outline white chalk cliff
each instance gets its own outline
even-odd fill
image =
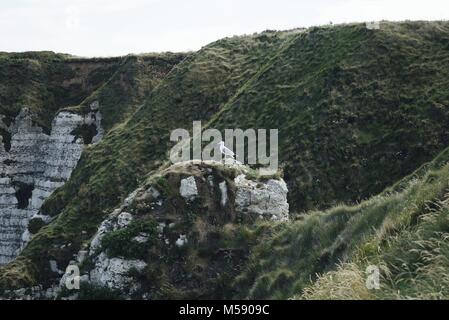
[[[103,132],[101,128],[101,117],[97,103],[91,105],[91,111],[85,115],[81,115],[65,111],[58,113],[53,121],[50,135],[43,132],[42,128],[34,124],[28,108],[23,108],[12,123],[8,126],[0,118],[0,128],[10,135],[10,146],[0,137],[0,265],[12,261],[19,253],[30,236],[27,228],[29,220],[35,215],[45,221],[52,219],[38,214],[44,200],[67,181],[78,162],[83,149],[83,139],[75,136],[74,130],[83,125],[96,125],[97,135],[92,139],[93,143],[99,140]]]

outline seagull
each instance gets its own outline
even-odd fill
[[[227,156],[230,156],[233,160],[235,155],[233,151],[226,147],[225,146],[223,141],[221,141],[219,142],[220,148],[220,152],[225,155],[225,160]]]

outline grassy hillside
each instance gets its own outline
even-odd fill
[[[253,250],[253,254],[247,268],[237,279],[235,283],[240,298],[275,298],[322,299],[411,298],[447,298],[447,260],[449,256],[446,243],[448,227],[447,212],[447,193],[449,185],[449,149],[445,149],[438,157],[398,183],[380,194],[353,206],[339,205],[325,211],[310,212],[290,224],[277,225],[272,236],[264,239]],[[365,286],[366,275],[365,270],[368,265],[377,265],[382,271],[381,290],[367,290]],[[339,269],[334,271],[340,263]]]
[[[28,107],[33,114],[34,121],[48,131],[55,113],[61,108],[71,105],[77,105],[92,92],[97,89],[115,73],[122,62],[122,58],[92,60],[73,58],[67,55],[57,54],[50,52],[30,52],[26,53],[0,53],[0,114],[5,116],[4,120],[8,124],[19,112],[22,107]]]
[[[16,261],[0,271],[0,285],[9,287],[51,282],[54,276],[49,270],[49,259],[57,260],[60,265],[66,265],[73,255],[95,232],[99,222],[131,191],[150,174],[165,163],[170,146],[169,133],[174,128],[191,128],[192,120],[201,120],[212,128],[280,128],[280,159],[289,188],[289,201],[292,210],[298,214],[298,222],[273,226],[272,236],[254,249],[252,262],[234,284],[239,297],[284,298],[302,294],[314,275],[334,269],[338,261],[352,258],[365,241],[391,219],[394,226],[416,225],[416,217],[422,214],[423,203],[434,199],[440,188],[423,178],[413,186],[410,179],[395,187],[401,192],[385,193],[355,206],[336,206],[340,203],[353,203],[377,194],[434,157],[448,145],[449,103],[449,22],[417,22],[393,23],[383,22],[380,30],[369,30],[362,24],[315,28],[306,31],[266,32],[258,35],[228,38],[217,41],[190,55],[179,63],[160,81],[140,92],[146,101],[142,106],[120,94],[115,97],[137,111],[129,117],[117,116],[115,100],[108,102],[111,119],[106,121],[111,130],[99,144],[86,150],[70,181],[47,200],[41,211],[58,217],[37,234]],[[113,84],[127,84],[122,76],[111,76],[109,93],[117,90]],[[313,211],[333,207],[327,211]],[[298,213],[311,211],[304,216]],[[106,93],[103,100],[112,95]]]
[[[430,160],[448,144],[449,104],[449,48],[446,41],[449,36],[449,23],[381,23],[381,30],[368,30],[361,25],[345,26],[330,28],[313,28],[308,32],[297,36],[226,104],[214,118],[211,127],[279,128],[280,158],[290,190],[289,202],[294,209],[302,211],[315,208],[325,208],[338,203],[357,201],[379,192],[388,185],[413,171],[418,165]]]
[[[38,125],[43,128],[44,132],[49,133],[52,121],[57,112],[64,109],[84,113],[89,112],[89,104],[94,101],[101,101],[100,107],[103,117],[102,126],[107,131],[115,124],[122,121],[136,110],[137,106],[143,102],[143,98],[148,94],[174,65],[183,59],[185,55],[168,53],[139,56],[130,56],[111,58],[79,58],[64,54],[56,54],[52,52],[26,52],[24,53],[0,53],[0,114],[5,125],[9,126],[22,108],[27,107],[31,113],[33,121]],[[10,140],[10,135],[4,128],[0,128],[0,133],[6,142]]]
[[[110,129],[116,124],[121,123],[135,112],[137,107],[141,105],[149,94],[160,82],[174,66],[180,62],[185,58],[186,54],[180,53],[163,53],[159,54],[149,54],[136,56],[132,55],[123,57],[116,71],[102,83],[100,87],[87,96],[78,104],[63,108],[65,110],[69,110],[82,113],[88,111],[90,103],[98,100],[103,118],[102,125],[107,132]]]
[[[449,295],[448,286],[448,270],[449,248],[447,243],[449,226],[448,219],[448,179],[449,175],[448,154],[447,149],[437,160],[445,160],[444,165],[435,167],[430,170],[421,178],[417,177],[409,181],[409,186],[402,192],[394,194],[379,201],[382,206],[388,205],[391,209],[385,214],[381,224],[373,224],[377,232],[372,232],[361,241],[353,252],[351,259],[340,263],[337,270],[320,275],[316,283],[305,289],[302,294],[297,295],[296,298],[309,299],[448,299]],[[365,285],[366,269],[370,264],[380,267],[380,290],[367,290]]]

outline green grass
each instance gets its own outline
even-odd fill
[[[146,220],[137,220],[131,222],[130,225],[123,229],[113,231],[107,234],[102,238],[101,249],[106,252],[109,257],[121,257],[128,259],[144,258],[149,250],[157,240],[157,223],[152,219],[148,219]],[[133,239],[141,233],[145,233],[148,237],[148,240],[142,243],[136,241]]]
[[[449,212],[446,202],[437,201],[428,203],[436,207],[431,212],[423,212],[416,224],[391,237],[380,239],[376,237],[361,246],[361,252],[350,262],[340,264],[337,270],[321,275],[316,282],[304,290],[303,294],[298,295],[294,298],[303,299],[360,299],[368,297],[372,299],[447,299],[449,295],[448,285],[449,281],[448,276],[449,248],[447,242],[449,226],[448,222]],[[368,290],[365,285],[367,275],[365,271],[368,265],[374,265],[379,267],[381,271],[380,284],[380,290]]]
[[[58,110],[67,106],[80,104],[84,98],[99,87],[115,73],[120,64],[120,59],[91,61],[85,61],[81,63],[71,60],[69,56],[47,52],[29,52],[31,53],[14,54],[4,53],[0,54],[0,114],[7,116],[2,121],[10,123],[23,107],[28,107],[32,114],[33,120],[46,131],[50,130],[51,122]]]
[[[81,283],[80,288],[77,299],[82,300],[123,300],[124,298],[122,295],[122,293],[116,290],[112,290],[106,287],[100,287],[85,283]]]
[[[300,299],[431,298],[447,298],[446,279],[448,253],[446,243],[448,227],[447,218],[447,194],[449,186],[449,164],[446,150],[439,156],[437,161],[429,164],[430,169],[423,174],[419,169],[414,179],[406,178],[402,184],[404,189],[393,191],[388,189],[383,193],[353,206],[340,205],[323,212],[311,212],[292,223],[283,225],[270,237],[254,248],[252,256],[246,270],[240,274],[235,283],[240,298],[289,298],[293,296]],[[383,270],[382,287],[380,291],[366,289],[365,284],[366,277],[365,268],[371,264],[379,266]]]
[[[284,45],[272,59],[225,104],[208,125],[220,128],[279,128],[280,160],[289,189],[289,203],[294,210],[302,211],[327,208],[341,202],[350,203],[364,199],[380,192],[431,159],[448,145],[449,139],[446,129],[449,119],[448,68],[441,68],[441,61],[449,61],[448,48],[441,42],[449,35],[449,26],[446,22],[424,23],[392,23],[384,22],[380,31],[367,30],[363,25],[338,26],[331,28],[313,28],[308,32],[299,34]]]

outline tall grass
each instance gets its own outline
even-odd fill
[[[353,206],[340,205],[326,211],[309,213],[292,223],[279,225],[273,235],[254,248],[252,257],[246,269],[236,280],[235,284],[239,289],[240,297],[251,298],[287,298],[292,297],[306,299],[344,299],[348,298],[359,299],[419,297],[441,298],[446,295],[446,284],[449,254],[447,243],[449,227],[448,210],[449,166],[439,159],[440,168],[435,165],[419,178],[409,179],[403,190],[388,191]],[[365,288],[365,268],[373,263],[382,269],[382,291],[371,291]]]

